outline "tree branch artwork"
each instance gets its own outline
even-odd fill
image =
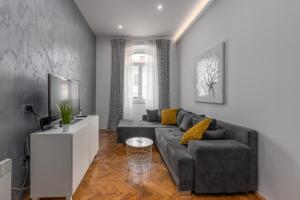
[[[209,49],[200,55],[197,59],[195,63],[195,68],[194,97],[196,102],[207,103],[212,103],[223,104],[224,102],[224,60],[225,42],[222,42]]]
[[[197,80],[196,84],[198,95],[199,97],[203,97],[207,96],[211,94],[214,98],[215,96],[215,85],[218,83],[219,79],[219,65],[220,59],[215,51],[213,51],[208,55],[197,62],[196,70],[196,80]]]

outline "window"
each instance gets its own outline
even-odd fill
[[[132,74],[133,80],[132,78],[133,83],[132,94],[133,102],[137,104],[141,104],[145,103],[145,94],[144,89],[145,91],[144,84],[145,86],[144,79],[144,75],[146,64],[145,62],[146,58],[147,55],[144,53],[140,53],[142,52],[138,53],[132,54],[131,58],[132,60]]]
[[[156,50],[155,41],[133,41],[126,44],[125,54],[124,75],[124,102],[123,113],[124,119],[136,120],[140,120],[142,115],[145,113],[145,109],[154,109],[158,107],[158,89],[156,55],[157,55]]]

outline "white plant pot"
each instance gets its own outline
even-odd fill
[[[62,125],[63,131],[64,132],[68,132],[70,128],[70,124],[64,124]]]

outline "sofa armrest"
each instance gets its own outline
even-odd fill
[[[235,162],[244,165],[248,165],[248,163],[241,163],[242,160],[248,160],[251,150],[251,148],[246,145],[234,140],[193,140],[188,143],[188,150],[191,155],[196,161],[201,162],[205,162],[206,167],[208,167],[207,170],[214,168],[219,165],[223,165],[222,166],[234,164]]]
[[[188,150],[191,155],[195,161],[195,191],[199,193],[225,193],[246,192],[250,192],[249,185],[249,160],[251,151],[250,147],[237,141],[233,140],[198,140],[196,141],[190,141],[188,144]]]
[[[142,115],[142,121],[148,121],[147,114],[143,114],[145,115]]]

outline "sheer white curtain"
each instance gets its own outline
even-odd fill
[[[143,88],[145,92],[145,108],[148,109],[157,109],[159,104],[158,99],[159,101],[158,93],[159,95],[158,88],[158,76],[157,57],[156,46],[155,41],[147,41],[144,46],[146,55],[145,64],[145,68],[143,76],[144,76],[143,80],[144,80],[143,84]]]
[[[125,54],[124,87],[124,119],[141,120],[142,115],[146,113],[146,109],[157,109],[159,104],[158,99],[158,82],[157,61],[157,57],[156,46],[155,41],[127,41],[126,45]],[[139,84],[140,90],[141,92],[138,103],[134,97],[134,85],[135,81],[134,72],[134,67],[137,61],[134,59],[134,55],[138,55],[142,55],[141,68],[139,76],[140,76],[141,84]]]
[[[132,118],[133,102],[133,67],[132,54],[134,51],[134,46],[132,42],[131,41],[127,41],[126,47],[125,50],[125,56],[124,75],[124,100],[123,107],[124,111],[123,116],[124,119],[130,119]]]

